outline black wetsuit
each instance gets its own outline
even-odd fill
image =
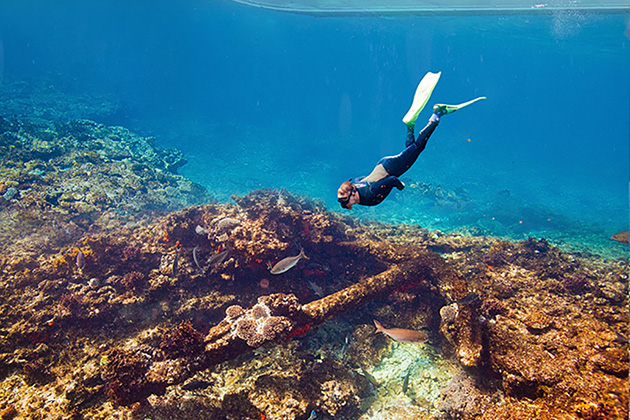
[[[377,181],[373,182],[362,181],[367,177],[362,177],[356,178],[351,181],[356,187],[360,197],[359,205],[374,206],[380,204],[389,194],[394,186],[400,190],[405,187],[398,178],[412,166],[421,152],[425,149],[428,140],[438,124],[439,120],[430,121],[419,134],[417,139],[414,140],[414,133],[412,128],[408,128],[406,143],[406,149],[397,155],[382,158],[377,164],[382,164],[389,175]]]

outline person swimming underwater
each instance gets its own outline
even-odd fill
[[[425,148],[429,138],[439,123],[441,117],[473,103],[486,97],[480,97],[459,105],[436,104],[433,108],[433,112],[427,124],[415,139],[414,130],[416,121],[420,113],[426,104],[433,90],[439,79],[441,72],[435,73],[428,72],[419,84],[411,107],[403,119],[407,127],[407,135],[405,143],[405,150],[395,156],[384,157],[378,161],[374,169],[369,175],[348,180],[341,184],[338,190],[338,201],[343,208],[350,209],[356,204],[368,206],[374,206],[380,204],[389,194],[394,187],[401,191],[405,186],[398,178],[403,174],[414,164],[420,154]]]

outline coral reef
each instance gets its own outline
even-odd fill
[[[105,122],[124,115],[125,110],[119,99],[109,95],[86,95],[82,93],[77,93],[67,86],[59,86],[58,80],[54,82],[43,78],[27,79],[23,75],[18,79],[13,79],[5,73],[0,88],[0,115],[8,115],[37,120],[62,121],[85,118]]]
[[[159,393],[163,392],[163,387],[155,383],[148,383],[145,375],[149,362],[150,356],[140,349],[132,350],[125,350],[117,348],[106,351],[102,356],[100,361],[101,367],[101,378],[108,382],[107,394],[118,404],[129,405],[137,401],[140,395],[147,396],[153,393]]]
[[[212,202],[212,197],[204,188],[177,174],[177,169],[186,162],[181,152],[173,149],[166,150],[155,147],[152,139],[137,136],[122,127],[109,127],[86,120],[76,120],[65,123],[38,120],[0,117],[0,152],[3,157],[0,167],[0,213],[4,222],[0,227],[0,240],[11,248],[34,253],[69,245],[76,242],[84,233],[117,228],[127,223],[139,223],[142,214],[146,219],[190,205]],[[133,249],[128,249],[127,258],[132,257]]]
[[[162,337],[159,347],[167,356],[174,358],[183,357],[199,353],[203,347],[203,335],[196,331],[188,319],[181,322],[179,326],[174,330],[165,332]]]
[[[454,303],[440,308],[440,314],[442,321],[440,331],[456,350],[457,356],[462,365],[470,367],[478,366],[481,360],[482,352],[482,329],[477,315],[470,305],[462,305]]]
[[[323,205],[284,191],[258,190],[227,204],[214,204],[209,194],[173,173],[182,161],[177,152],[160,150],[127,131],[83,121],[53,125],[0,118],[0,149],[8,158],[1,166],[0,210],[6,217],[0,235],[8,245],[0,259],[0,397],[6,418],[134,418],[305,419],[313,409],[320,418],[478,418],[483,419],[624,418],[628,417],[628,261],[565,253],[544,240],[509,241],[428,231],[417,226],[372,223],[327,212]],[[374,333],[372,318],[394,326],[425,331],[431,340],[423,345],[400,344]],[[281,275],[270,276],[267,266],[297,252],[301,246],[309,257]],[[444,196],[444,200],[466,201],[462,197]]]

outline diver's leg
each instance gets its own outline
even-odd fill
[[[420,150],[418,154],[424,150],[429,139],[432,134],[439,123],[439,115],[433,114],[429,120],[426,126],[422,129],[417,138],[414,142],[419,144]]]
[[[408,170],[415,162],[420,153],[425,149],[428,140],[431,135],[439,123],[439,119],[434,119],[432,118],[419,134],[417,139],[407,146],[405,150],[395,156],[385,157],[381,159],[378,163],[383,165],[389,174],[398,177]]]
[[[406,136],[405,147],[409,147],[411,144],[415,142],[414,127],[413,125],[407,125],[407,132]]]

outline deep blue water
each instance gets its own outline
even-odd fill
[[[398,153],[403,147],[405,127],[401,120],[410,105],[416,85],[427,71],[442,71],[442,77],[418,123],[428,119],[431,103],[459,103],[484,94],[489,99],[445,117],[415,166],[403,178],[408,184],[417,181],[465,192],[472,203],[465,208],[437,207],[430,200],[420,201],[406,191],[395,191],[380,207],[356,210],[351,213],[393,222],[409,221],[440,229],[453,229],[502,212],[513,214],[517,224],[533,209],[538,220],[566,218],[566,222],[547,226],[538,221],[516,233],[544,235],[585,225],[604,238],[628,227],[630,96],[630,41],[626,32],[630,16],[569,13],[535,16],[347,17],[341,18],[294,15],[252,8],[224,0],[132,1],[52,1],[4,0],[0,5],[0,82],[48,83],[71,97],[104,95],[120,102],[120,111],[101,120],[156,137],[159,146],[181,148],[190,161],[180,172],[210,188],[221,200],[260,187],[278,187],[324,200],[337,211],[336,188],[345,179],[369,173],[380,156]],[[505,228],[515,221],[504,220]]]

